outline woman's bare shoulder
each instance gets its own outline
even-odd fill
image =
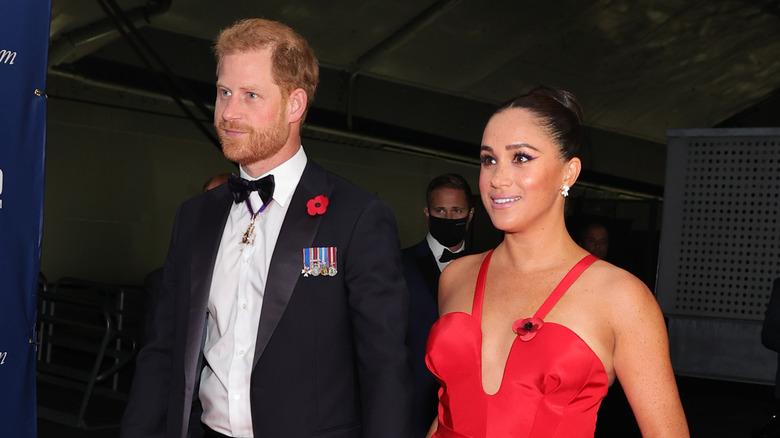
[[[442,272],[439,282],[439,291],[438,296],[440,311],[440,315],[451,311],[471,309],[470,304],[473,298],[473,292],[476,285],[477,278],[480,267],[488,252],[474,254],[461,257],[451,262]]]
[[[604,261],[600,261],[593,264],[589,270],[587,289],[596,295],[594,302],[599,303],[601,309],[610,313],[615,321],[636,321],[635,317],[629,319],[628,315],[656,318],[660,317],[660,310],[655,297],[648,287],[636,276],[624,269]]]
[[[472,277],[475,279],[481,265],[489,252],[467,255],[454,260],[449,264],[445,268],[442,272],[440,279],[440,284],[454,281],[459,282]]]
[[[589,273],[588,279],[590,283],[594,283],[594,287],[601,291],[610,295],[620,293],[629,297],[637,295],[646,297],[646,294],[652,294],[646,285],[638,277],[626,270],[603,260],[599,260],[588,269]]]

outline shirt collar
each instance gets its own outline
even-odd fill
[[[429,232],[426,236],[426,240],[431,251],[438,262],[444,251],[445,247],[434,238]],[[466,242],[462,241],[460,247],[456,250],[452,253],[458,253],[462,252],[465,248],[465,243]]]
[[[274,190],[273,201],[284,207],[288,205],[301,178],[307,162],[307,158],[302,145],[301,145],[296,153],[286,161],[274,168],[256,178],[249,176],[244,170],[242,166],[239,166],[240,176],[248,180],[256,180],[261,178],[270,174],[274,175],[274,179],[275,185]]]

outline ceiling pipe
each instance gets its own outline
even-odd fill
[[[53,41],[49,49],[48,68],[65,63],[71,63],[120,37],[119,32],[110,18],[106,18],[61,35]],[[151,23],[151,18],[169,11],[172,0],[151,0],[144,6],[132,9],[125,12],[126,17],[137,27],[145,26]]]
[[[352,123],[354,108],[354,84],[357,77],[360,73],[372,64],[381,56],[391,51],[397,47],[405,43],[419,31],[430,24],[436,21],[458,4],[462,0],[439,0],[427,8],[418,15],[398,29],[384,40],[364,53],[350,66],[349,71],[350,75],[348,80],[347,89],[347,106],[346,110],[347,116],[347,124],[348,130],[352,130]]]
[[[210,119],[212,113],[166,64],[151,45],[144,39],[131,20],[126,17],[124,12],[114,0],[97,0],[98,3],[123,37],[127,41],[160,86],[166,90],[180,108],[217,149],[221,150],[221,144],[219,140],[210,130],[191,110],[184,99],[188,100],[206,117]],[[154,64],[162,70],[162,76],[158,76],[158,72]]]
[[[304,137],[319,139],[318,134],[352,140],[355,143],[349,143],[361,147],[365,147],[362,143],[367,143],[373,145],[372,149],[377,149],[428,157],[447,160],[453,162],[477,166],[479,165],[479,160],[475,157],[469,157],[439,150],[432,148],[375,136],[322,126],[307,124],[303,126]]]
[[[351,146],[389,151],[403,154],[433,158],[471,166],[478,167],[479,163],[477,158],[443,151],[427,146],[344,130],[306,123],[301,130],[303,138],[332,141],[334,137],[342,141],[337,141]],[[634,187],[635,183],[628,180],[618,180],[614,177],[606,178],[589,178],[583,174],[577,182],[577,186],[617,194],[635,199],[653,200],[662,201],[664,197],[656,191],[646,187]],[[69,79],[98,88],[133,94],[153,99],[161,99],[175,103],[170,95],[159,92],[118,85],[110,82],[100,81],[54,67],[50,74],[56,76]],[[159,113],[168,116],[173,114],[163,112]]]
[[[334,137],[346,140],[346,144],[357,147],[361,147],[442,160],[465,165],[469,165],[476,168],[480,165],[478,158],[456,154],[432,148],[375,136],[321,126],[306,124],[303,129],[303,137],[328,141]],[[577,187],[605,192],[628,199],[662,201],[663,197],[655,188],[648,185],[644,185],[625,179],[592,172],[583,172],[577,182]]]

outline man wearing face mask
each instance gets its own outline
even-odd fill
[[[415,437],[424,437],[437,413],[438,397],[438,385],[434,377],[427,368],[424,359],[427,339],[431,327],[438,318],[438,284],[440,273],[453,259],[466,254],[465,237],[474,213],[471,190],[466,180],[458,174],[444,174],[431,179],[426,192],[427,206],[422,209],[428,220],[429,232],[421,242],[402,251],[404,273],[410,293],[410,323],[407,342],[412,354],[414,383],[413,424]]]

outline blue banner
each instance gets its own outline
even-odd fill
[[[3,0],[0,4],[0,437],[37,437],[35,330],[37,302],[37,284],[40,262],[43,206],[44,158],[46,122],[46,101],[45,90],[51,5],[50,0]]]

